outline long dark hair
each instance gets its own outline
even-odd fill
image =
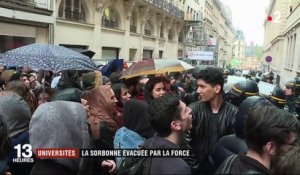
[[[10,150],[10,139],[9,139],[7,127],[2,118],[3,118],[0,114],[0,160],[2,160],[9,154]]]
[[[144,92],[145,99],[148,104],[152,103],[150,102],[154,100],[154,98],[152,94],[152,92],[156,84],[160,83],[164,83],[165,82],[163,78],[161,77],[152,77],[154,78],[150,78],[146,84],[146,86]]]
[[[112,90],[114,91],[116,99],[118,100],[117,104],[119,107],[123,107],[123,105],[121,101],[122,99],[121,97],[122,93],[122,89],[128,89],[126,85],[122,83],[115,83],[117,84],[112,84]]]

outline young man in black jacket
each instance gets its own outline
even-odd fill
[[[245,140],[248,147],[246,154],[241,154],[237,156],[232,156],[228,158],[222,163],[218,169],[215,174],[273,174],[270,170],[272,168],[272,164],[277,162],[277,156],[288,151],[294,146],[296,145],[297,139],[297,131],[299,131],[299,123],[295,117],[291,114],[280,109],[274,106],[264,106],[258,105],[249,111],[249,116],[246,123],[245,132]]]
[[[201,100],[188,106],[192,109],[193,119],[193,127],[190,132],[186,135],[184,148],[185,147],[193,149],[193,156],[186,160],[191,167],[194,174],[212,174],[214,169],[213,164],[210,160],[209,156],[213,148],[217,142],[220,137],[234,133],[234,125],[236,116],[238,109],[233,105],[225,101],[223,95],[223,88],[224,80],[222,71],[218,68],[213,67],[209,67],[205,69],[200,71],[197,78],[197,85],[198,87],[197,92],[199,95]]]

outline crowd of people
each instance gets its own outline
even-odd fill
[[[174,73],[163,75],[155,75],[141,76],[129,79],[121,79],[121,71],[114,72],[108,77],[102,76],[101,71],[81,71],[69,70],[54,74],[49,71],[34,72],[28,66],[21,69],[9,69],[0,64],[0,174],[119,174],[119,169],[126,158],[122,157],[109,157],[91,158],[83,157],[75,159],[46,159],[34,158],[33,163],[18,163],[11,161],[16,157],[17,151],[14,147],[19,144],[31,144],[34,152],[39,148],[70,148],[113,149],[137,149],[141,147],[148,149],[191,149],[192,155],[188,157],[152,157],[150,163],[147,174],[300,174],[300,169],[298,165],[299,151],[298,140],[300,107],[300,78],[295,78],[285,83],[285,90],[277,86],[269,96],[264,96],[259,93],[258,80],[272,83],[271,74],[262,74],[261,79],[248,74],[246,81],[240,81],[230,85],[226,81],[228,75],[236,73],[213,67],[209,67],[198,72]]]

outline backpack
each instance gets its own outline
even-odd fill
[[[150,174],[152,159],[151,157],[126,157],[122,162],[120,166],[117,171],[117,174],[120,175],[135,175]],[[146,142],[141,148],[142,149],[144,149],[150,144]]]
[[[133,131],[128,129],[125,127],[120,127],[122,128],[118,129],[115,135],[114,140],[114,149],[138,149],[140,145],[144,144],[145,138],[142,137],[137,133]],[[124,161],[125,157],[116,157],[116,162],[117,168],[119,167],[122,161],[123,159]]]
[[[150,174],[151,164],[152,158],[150,157],[126,157],[122,162],[118,170],[117,169],[117,174],[122,175],[135,175]]]
[[[230,170],[233,163],[238,156],[239,155],[232,155],[230,156],[226,159],[225,160],[220,166],[215,173],[216,174],[230,174]]]

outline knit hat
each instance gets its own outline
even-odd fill
[[[94,88],[96,86],[102,85],[102,73],[99,71],[95,71],[93,72],[89,72],[83,75],[82,78],[82,85],[84,90],[88,90]]]
[[[10,80],[13,74],[17,72],[14,70],[4,70],[6,71],[2,72],[1,77],[5,82],[6,85]]]

